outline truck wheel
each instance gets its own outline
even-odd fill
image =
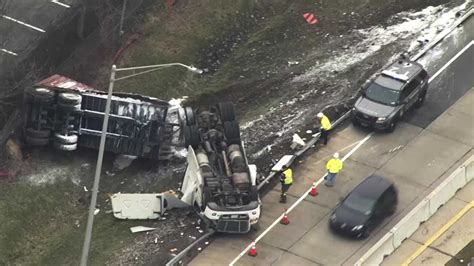
[[[185,107],[186,124],[186,125],[191,126],[191,125],[195,125],[195,115],[193,109],[190,107]]]
[[[59,144],[73,144],[77,143],[78,139],[78,136],[75,134],[68,135],[64,135],[57,133],[54,134],[55,140],[55,142]]]
[[[73,151],[77,149],[77,143],[71,144],[63,144],[55,143],[55,147],[60,150],[65,151]]]
[[[58,102],[63,105],[75,106],[81,104],[82,100],[82,99],[81,95],[73,93],[60,93],[58,96]]]
[[[190,126],[185,126],[183,130],[184,130],[185,143],[186,147],[191,146],[195,146],[199,144],[200,142],[200,136],[198,128],[194,125]]]
[[[419,108],[423,105],[426,95],[426,91],[425,91],[423,92],[422,92],[417,100],[414,105],[415,108]]]
[[[69,105],[61,103],[58,103],[58,107],[62,110],[67,112],[68,110],[69,112],[80,111],[81,109],[81,104],[73,105]]]
[[[227,121],[225,122],[224,123],[224,133],[228,141],[228,144],[240,144],[241,141],[240,136],[240,130],[239,125],[237,121]]]
[[[34,137],[26,136],[26,143],[31,146],[45,146],[49,144],[49,138],[38,138]]]
[[[45,88],[31,88],[26,91],[26,94],[34,100],[46,103],[48,103],[52,102],[54,97],[54,93],[52,90]]]
[[[203,193],[202,210],[206,209],[207,203],[212,201],[212,197],[211,190],[209,187],[203,187]]]
[[[218,108],[220,113],[220,117],[223,122],[228,121],[234,121],[235,119],[235,113],[233,104],[230,102],[223,102],[218,104]]]
[[[47,130],[36,130],[32,128],[27,128],[26,131],[26,135],[33,138],[44,139],[48,139],[51,133],[51,131],[46,129]]]

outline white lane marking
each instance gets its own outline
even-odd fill
[[[70,6],[66,4],[59,2],[56,0],[52,0],[51,2],[59,5],[66,8],[70,8]]]
[[[14,56],[15,56],[19,55],[11,51],[1,48],[0,47],[0,51],[1,51]]]
[[[474,41],[472,41],[468,44],[452,58],[440,69],[429,79],[428,83],[430,83],[439,75],[452,63],[468,49],[474,44]]]
[[[342,161],[344,161],[348,158],[366,142],[374,134],[373,132],[369,134],[363,139],[348,153],[342,158]],[[278,224],[283,217],[284,213],[282,213],[271,225],[256,238],[254,242],[256,243],[261,239],[277,224]],[[310,187],[296,202],[287,209],[287,213],[289,213],[307,197],[312,188]],[[251,243],[228,265],[232,266],[245,254],[247,253],[250,248],[251,248],[253,243]],[[324,180],[324,177],[328,174],[324,174],[316,183],[316,186],[320,185]]]
[[[42,29],[26,23],[15,19],[5,15],[1,15],[3,16],[1,17],[6,19],[17,23],[30,28],[38,31],[43,33],[46,31]]]

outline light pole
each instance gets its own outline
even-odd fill
[[[88,216],[85,238],[83,246],[81,261],[81,266],[87,266],[94,219],[94,214],[96,206],[100,176],[101,171],[106,138],[111,101],[112,94],[115,81],[117,81],[154,71],[160,69],[175,66],[179,66],[184,67],[190,71],[195,73],[202,74],[203,71],[193,66],[189,66],[181,63],[170,63],[166,64],[162,64],[143,66],[123,68],[118,68],[114,64],[111,69],[105,113],[103,123],[97,162],[92,192],[92,196]],[[144,70],[139,72],[122,77],[116,79],[116,72],[129,71],[131,70]]]

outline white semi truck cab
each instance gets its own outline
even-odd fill
[[[194,110],[185,107],[185,124],[183,128],[185,143],[188,148],[187,165],[181,189],[182,195],[181,200],[199,209],[204,217],[208,219],[216,231],[230,233],[248,233],[252,225],[258,224],[261,208],[261,204],[256,183],[257,177],[257,167],[248,163],[243,143],[240,138],[239,124],[235,119],[233,103],[224,102],[212,107],[205,111]]]

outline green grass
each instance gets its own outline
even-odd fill
[[[77,265],[80,260],[87,216],[87,208],[78,202],[79,195],[75,186],[69,181],[65,181],[52,185],[33,186],[25,183],[4,184],[0,185],[0,265]],[[94,230],[90,258],[96,265],[103,265],[115,250],[116,251],[131,241],[133,237],[129,230],[132,222],[116,220],[111,214],[105,214],[105,210],[104,209],[95,217]],[[81,223],[79,229],[75,225],[76,219]]]

